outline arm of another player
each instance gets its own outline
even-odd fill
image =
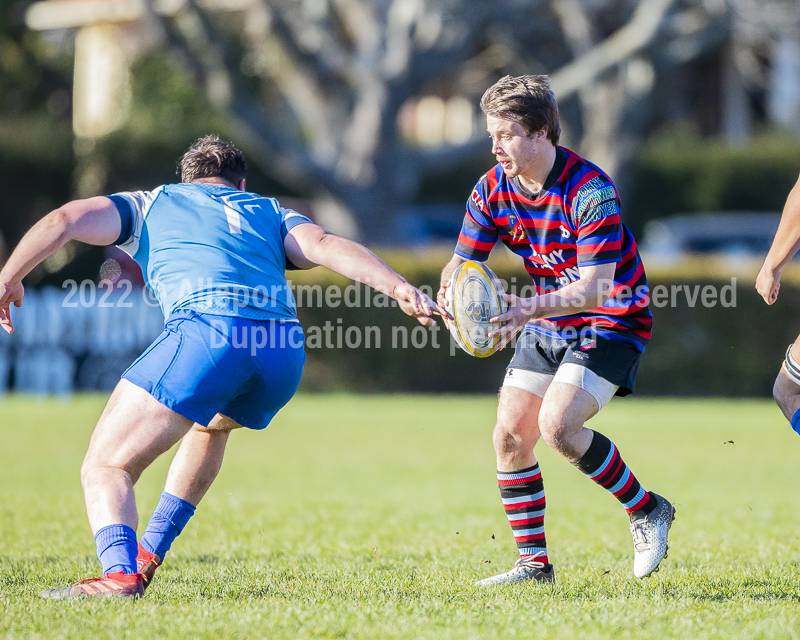
[[[426,295],[408,282],[364,246],[352,241],[330,233],[315,224],[304,223],[294,226],[287,234],[284,243],[288,259],[299,268],[311,268],[318,265],[324,266],[353,280],[367,284],[397,300],[404,313],[418,319],[421,324],[432,327],[436,322],[431,316],[435,313],[443,316],[447,315]]]
[[[612,290],[617,262],[578,267],[580,278],[556,291],[529,298],[523,298],[503,293],[504,298],[509,305],[508,309],[505,313],[490,319],[491,322],[499,322],[502,326],[498,329],[487,334],[491,337],[502,336],[495,350],[502,349],[528,321],[550,317],[575,314],[601,306],[606,302]]]
[[[0,324],[6,332],[12,333],[14,329],[10,315],[10,305],[22,306],[24,291],[21,281],[31,270],[71,240],[76,240],[95,245],[110,245],[116,241],[121,231],[121,218],[116,206],[108,197],[95,197],[89,199],[73,201],[51,212],[34,225],[24,236],[12,254],[0,273]]]
[[[779,290],[782,269],[800,247],[800,177],[789,194],[775,237],[764,263],[756,279],[756,289],[768,305],[772,305],[776,301]]]

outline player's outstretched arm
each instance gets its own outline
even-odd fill
[[[782,269],[785,265],[800,248],[800,177],[790,192],[785,205],[777,232],[764,263],[756,279],[756,288],[767,304],[771,305],[776,301],[779,290]]]
[[[353,280],[367,284],[397,300],[402,310],[407,314],[418,319],[421,324],[428,326],[435,324],[435,320],[431,317],[434,313],[441,315],[446,315],[429,297],[408,282],[363,245],[330,233],[315,224],[299,224],[291,229],[287,235],[284,244],[288,259],[296,266],[302,268],[311,268],[317,265],[324,266]]]
[[[95,245],[108,245],[116,242],[121,230],[121,221],[119,212],[111,200],[103,196],[71,202],[51,212],[34,225],[22,239],[12,254],[0,273],[0,325],[9,333],[13,332],[13,326],[10,315],[10,305],[21,306],[25,290],[20,282],[32,269],[71,240],[76,240]]]

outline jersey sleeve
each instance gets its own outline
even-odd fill
[[[163,187],[159,188],[153,191],[122,192],[109,196],[119,211],[121,219],[121,233],[117,240],[113,243],[132,257],[137,253],[144,221],[150,208]]]
[[[278,207],[281,220],[281,235],[283,240],[291,229],[300,224],[309,223],[313,224],[312,220],[294,210],[282,207]]]
[[[454,253],[462,258],[475,260],[481,262],[485,261],[498,240],[499,233],[486,204],[485,194],[482,181],[475,188],[467,203],[467,209]]]
[[[619,201],[615,187],[609,182],[604,185],[583,195],[573,208],[577,227],[577,267],[617,262],[621,261],[622,229]]]

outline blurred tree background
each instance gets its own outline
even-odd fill
[[[605,169],[621,188],[624,219],[641,241],[648,222],[680,213],[753,211],[778,213],[800,170],[800,0],[377,0],[47,0],[40,2],[0,1],[0,234],[0,258],[38,218],[69,198],[147,188],[175,180],[174,163],[194,139],[213,131],[244,149],[251,166],[248,187],[254,191],[278,197],[330,229],[377,247],[440,247],[443,261],[454,243],[467,198],[476,180],[494,164],[478,103],[483,91],[504,74],[549,73],[563,118],[562,142]],[[27,285],[60,285],[66,278],[98,280],[106,250],[69,246],[28,277]]]
[[[172,180],[174,161],[194,138],[213,130],[243,146],[254,168],[250,187],[261,192],[304,199],[317,219],[335,230],[385,246],[457,227],[460,209],[474,182],[492,163],[478,102],[483,90],[503,74],[550,73],[564,121],[564,142],[608,171],[623,191],[626,219],[637,232],[650,217],[697,210],[779,210],[800,164],[800,4],[795,0],[502,0],[495,2],[440,0],[54,0],[32,4],[0,0],[0,105],[2,194],[9,207],[0,224],[9,242],[55,204],[73,196],[152,186]]]

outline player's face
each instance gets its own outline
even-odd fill
[[[487,116],[487,130],[492,140],[492,152],[508,177],[520,176],[533,178],[539,174],[537,170],[542,157],[542,141],[547,141],[542,131],[528,138],[520,124],[494,116]]]

